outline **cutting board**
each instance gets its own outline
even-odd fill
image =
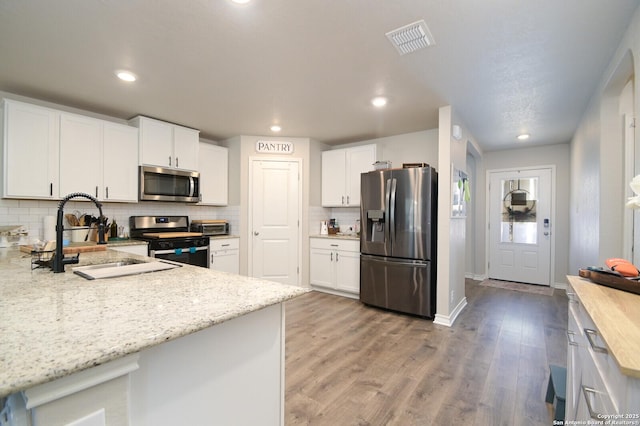
[[[152,238],[174,238],[189,237],[193,237],[202,236],[202,233],[194,232],[160,232],[156,233],[142,233],[143,237]]]
[[[87,245],[86,243],[72,243],[68,246],[63,247],[63,254],[67,254],[82,253],[91,252],[106,251],[108,245],[99,245],[95,244],[91,245]],[[24,245],[19,247],[21,252],[30,253],[34,250],[32,245]]]

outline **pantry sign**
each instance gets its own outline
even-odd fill
[[[266,154],[293,154],[294,150],[294,145],[292,142],[280,141],[270,141],[260,140],[256,142],[256,152]]]

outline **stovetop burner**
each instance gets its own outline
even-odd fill
[[[202,235],[203,233],[189,232],[189,222],[187,216],[130,216],[130,234],[132,238],[148,241],[151,249],[168,249],[177,248],[200,247],[209,245],[209,238]]]

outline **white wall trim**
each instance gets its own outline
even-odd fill
[[[459,315],[462,311],[467,305],[467,300],[465,296],[453,310],[451,314],[447,316],[447,315],[436,314],[434,320],[434,324],[446,326],[451,327]]]

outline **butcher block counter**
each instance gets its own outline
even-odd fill
[[[216,389],[222,385],[227,393],[220,401],[221,420],[225,409],[245,411],[241,415],[251,415],[249,407],[254,400],[283,404],[282,378],[284,374],[284,301],[305,293],[307,289],[187,265],[166,271],[98,280],[87,280],[71,272],[75,266],[114,262],[127,258],[156,260],[113,250],[81,254],[79,265],[66,265],[66,272],[55,274],[48,269],[31,269],[31,256],[14,248],[0,250],[0,397],[23,395],[30,409],[29,391],[50,385],[101,366],[134,356],[128,385],[131,398],[127,424],[159,424],[167,422],[172,410],[178,410],[179,420],[189,422],[182,410],[196,411],[198,399],[192,395],[176,406],[165,399],[173,400],[176,392],[187,392],[191,389],[181,389],[180,379],[191,374],[199,389]],[[224,376],[242,368],[248,369],[241,377],[247,376],[253,393],[266,373],[277,386],[265,389],[265,399],[259,394],[252,398],[233,401],[233,395],[246,395],[247,389],[233,389]],[[270,353],[271,364],[262,358],[262,347],[251,347],[255,342],[263,342],[264,351]],[[211,390],[202,397],[209,398],[219,390]],[[276,407],[274,417],[279,418],[282,407]],[[181,384],[186,387],[197,386],[194,382]],[[116,424],[121,421],[109,421],[108,413],[106,424]],[[190,421],[199,422],[199,417],[192,417]],[[266,410],[273,414],[273,406]],[[277,419],[266,423],[280,423]]]
[[[596,284],[587,279],[575,276],[568,276],[569,283],[579,300],[597,328],[610,353],[616,361],[622,374],[640,379],[640,295],[630,293]]]

